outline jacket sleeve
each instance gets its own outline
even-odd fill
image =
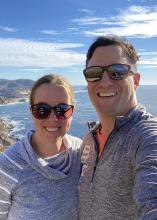
[[[6,220],[8,215],[11,204],[11,194],[7,187],[8,185],[5,180],[6,180],[6,178],[7,174],[1,169],[0,170],[0,219],[2,220]]]
[[[133,185],[134,183],[133,192],[133,196],[138,208],[137,211],[137,220],[156,220],[157,218],[157,126],[155,122],[155,125],[150,127],[150,126],[145,127],[142,131],[142,135],[137,132],[136,137],[138,137],[138,147],[136,150],[134,157],[134,180]]]
[[[16,187],[18,180],[16,179],[14,174],[16,173],[15,167],[14,167],[13,163],[11,163],[5,156],[4,157],[5,153],[1,153],[0,156],[0,220],[4,220],[8,219],[8,216],[10,209],[12,201],[12,192],[15,187]]]

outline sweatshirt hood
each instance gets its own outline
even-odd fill
[[[53,166],[53,159],[51,159],[51,163],[47,161],[47,160],[40,157],[33,149],[30,143],[31,137],[33,135],[34,131],[30,131],[32,132],[28,132],[28,134],[19,141],[15,146],[17,152],[22,159],[24,163],[24,166],[29,166],[45,177],[49,179],[57,180],[62,179],[67,177],[71,166],[72,160],[72,144],[68,135],[65,135],[63,139],[63,141],[66,147],[64,158],[56,169],[55,164]]]

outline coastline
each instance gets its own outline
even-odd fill
[[[0,152],[4,151],[7,147],[15,143],[16,140],[12,137],[10,135],[11,130],[14,128],[12,124],[5,120],[1,118],[0,119]]]
[[[11,133],[15,127],[11,122],[6,119],[2,117],[0,117],[0,153],[2,152],[8,147],[13,144],[17,141],[17,138],[11,135]],[[22,103],[29,102],[29,98],[27,97],[23,97],[21,98],[7,98],[3,99],[3,102],[1,102],[2,98],[0,101],[0,107],[6,106],[9,105],[14,105]]]
[[[30,100],[27,98],[12,98],[10,99],[6,99],[2,101],[0,99],[0,106],[7,105],[15,104],[20,103],[27,102]]]

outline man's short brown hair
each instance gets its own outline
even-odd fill
[[[138,56],[136,51],[132,44],[130,43],[125,39],[118,36],[112,35],[108,35],[106,36],[101,36],[96,39],[91,45],[88,50],[86,58],[86,68],[87,66],[89,61],[92,57],[94,52],[98,47],[107,46],[113,45],[120,46],[124,52],[124,53],[127,57],[129,62],[135,66],[136,66],[137,61],[139,60],[139,56]]]

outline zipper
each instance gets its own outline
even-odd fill
[[[97,128],[100,126],[100,122],[96,124],[98,125],[98,126],[97,125],[93,131],[92,127],[91,129],[88,122],[88,125],[89,131],[90,131],[93,137],[95,145],[95,147],[97,155],[94,167],[92,176],[91,181],[92,185],[93,183],[93,181],[96,169],[98,163],[101,158],[105,148],[108,146],[109,141],[113,135],[115,133],[122,127],[123,127],[124,124],[121,124],[121,125],[117,127],[117,120],[116,118],[115,125],[112,131],[109,135],[104,146],[102,153],[99,159],[98,155],[99,157],[99,148],[98,141],[96,136],[97,132],[96,133]],[[129,122],[127,121],[131,120],[132,117],[128,116],[127,115],[128,119],[126,122]],[[133,110],[129,111],[132,112],[132,111]]]
[[[93,181],[97,166],[97,165],[99,161],[100,160],[105,148],[108,146],[108,143],[111,138],[111,135],[112,137],[114,132],[115,134],[115,131],[119,130],[117,129],[113,129],[111,133],[109,135],[104,146],[102,153],[99,159],[99,148],[98,141],[96,136],[97,132],[96,131],[92,132],[91,131],[94,140],[96,153],[97,153],[96,159],[93,171],[91,181],[91,185],[93,185]]]
[[[98,142],[97,137],[96,138],[97,132],[95,131],[91,133],[93,134],[92,135],[94,140],[96,152],[97,154],[95,163],[93,171],[91,180],[91,184],[93,184],[93,180],[97,165],[99,160],[98,155],[99,157],[99,146]]]

